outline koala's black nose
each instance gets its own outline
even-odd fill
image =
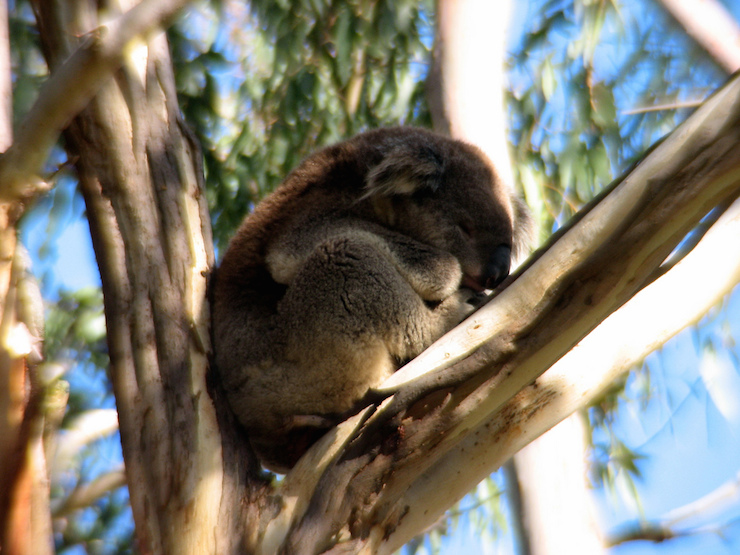
[[[509,275],[511,260],[511,248],[506,245],[500,245],[494,249],[489,258],[484,269],[486,288],[492,289],[501,282]]]

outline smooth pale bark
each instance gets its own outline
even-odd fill
[[[686,30],[689,35],[728,73],[732,73],[740,69],[740,27],[730,12],[723,6],[719,0],[658,0],[666,9]]]
[[[473,486],[464,477],[478,475],[478,480],[537,436],[527,436],[528,425],[541,413],[547,421],[538,430],[538,435],[559,421],[546,407],[559,407],[564,393],[563,385],[539,380],[540,375],[604,320],[656,277],[661,264],[682,239],[711,209],[740,195],[740,160],[734,155],[740,143],[740,75],[727,84],[636,167],[551,241],[497,297],[388,380],[379,391],[394,393],[374,413],[332,431],[334,460],[327,466],[304,513],[280,518],[292,523],[283,542],[287,552],[320,552],[339,542],[335,550],[392,550],[410,537],[403,534],[432,523],[449,504],[462,497]],[[536,379],[535,403],[518,412],[509,402]],[[454,467],[442,465],[447,456],[465,444],[466,464]],[[434,475],[435,492],[420,488],[428,497],[410,495],[430,475]],[[592,390],[593,396],[581,395],[566,415],[585,404],[598,393]],[[509,431],[507,436],[485,434],[497,422]],[[583,376],[573,371],[574,387]],[[492,453],[486,447],[498,443],[499,449]],[[434,503],[443,494],[448,504]],[[486,453],[486,457],[472,457],[475,452]]]
[[[510,0],[492,2],[484,0],[438,0],[436,29],[433,63],[427,83],[427,96],[435,129],[476,145],[490,158],[504,182],[510,186],[513,182],[507,137],[503,95],[505,83],[503,68],[506,50],[506,34],[509,22]]]
[[[227,414],[221,424],[206,383],[210,345],[206,277],[213,263],[210,223],[205,203],[200,152],[180,118],[168,49],[164,34],[152,35],[184,2],[145,0],[116,18],[116,13],[98,14],[93,4],[61,1],[35,3],[44,51],[53,75],[28,120],[52,113],[54,124],[37,128],[39,145],[47,145],[57,126],[62,125],[97,92],[96,96],[68,127],[65,142],[75,160],[103,285],[111,374],[117,404],[126,470],[139,550],[152,553],[232,553],[248,550],[247,503],[242,503],[249,490],[240,486],[249,457],[242,456]],[[38,157],[17,153],[19,166],[28,174]],[[108,31],[99,26],[104,15]]]
[[[94,17],[85,22],[90,35],[80,36],[59,34],[52,28],[45,28],[52,23],[42,18],[37,20],[48,65],[58,68],[43,86],[32,109],[19,127],[16,139],[0,161],[0,199],[7,199],[32,197],[48,188],[37,175],[58,137],[78,112],[84,108],[101,85],[110,79],[111,74],[123,64],[125,55],[129,54],[151,34],[161,33],[163,28],[189,0],[143,0],[119,18],[106,20],[104,25]],[[40,0],[32,0],[36,13],[53,14],[60,25],[73,25],[81,7],[75,2],[58,0],[48,5]],[[84,42],[86,48],[76,48]],[[60,66],[60,60],[65,60],[64,66]]]
[[[513,186],[513,176],[508,149],[507,132],[508,121],[503,95],[506,85],[504,69],[506,37],[509,21],[510,2],[492,2],[485,0],[438,0],[438,18],[434,68],[428,89],[435,126],[457,138],[479,145],[493,162],[500,176]],[[507,489],[517,501],[514,505],[518,511],[512,511],[513,525],[519,538],[521,554],[545,555],[562,553],[564,545],[572,555],[596,555],[603,550],[593,514],[593,505],[586,485],[586,441],[581,424],[575,415],[573,420],[550,433],[558,435],[558,439],[543,438],[524,448],[510,463],[517,469],[507,474]],[[559,512],[552,512],[552,498],[559,498]],[[567,527],[557,520],[559,515],[569,514]],[[566,497],[558,494],[562,491],[571,492]]]
[[[740,202],[736,201],[732,208],[715,224],[694,250],[670,271],[649,285],[599,326],[546,372],[532,385],[526,387],[487,420],[469,433],[465,439],[419,478],[404,498],[410,509],[404,521],[385,542],[388,547],[382,552],[390,552],[413,535],[414,530],[430,525],[443,509],[452,505],[461,491],[469,491],[494,468],[500,466],[514,453],[558,423],[599,396],[635,364],[686,327],[695,323],[740,283],[740,242],[734,240],[740,235]],[[440,488],[439,482],[449,476],[458,476],[462,468],[467,469],[463,476],[466,481],[456,492],[450,487]],[[688,289],[694,292],[689,297],[685,293]],[[702,283],[702,288],[696,288],[696,283]]]
[[[531,554],[538,555],[566,553],[587,555],[605,552],[595,515],[595,507],[586,483],[587,459],[586,435],[588,431],[580,415],[574,414],[519,451],[514,458],[523,501],[522,516]]]

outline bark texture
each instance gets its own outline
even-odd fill
[[[42,391],[36,373],[43,330],[43,311],[37,286],[27,271],[27,256],[17,242],[17,224],[28,200],[8,193],[8,183],[0,179],[0,551],[9,555],[32,553],[43,555],[52,553],[49,489],[45,456],[43,447],[44,419],[42,407]],[[4,154],[13,143],[12,86],[7,1],[0,3],[0,150]]]
[[[392,551],[411,537],[403,535],[433,523],[442,510],[495,468],[487,442],[480,440],[486,428],[505,430],[509,440],[488,437],[499,442],[516,441],[534,415],[557,405],[561,387],[535,388],[537,404],[506,404],[603,320],[654,279],[657,269],[687,232],[714,207],[740,194],[740,166],[732,154],[740,142],[740,78],[736,78],[618,183],[545,247],[497,298],[399,372],[381,390],[396,393],[357,429],[349,433],[348,446],[326,469],[304,516],[287,536],[291,551],[306,552],[327,550],[329,539],[343,532],[370,550]],[[464,442],[469,460],[481,462],[464,473],[444,464],[447,455],[455,450]],[[430,505],[430,485],[445,480],[445,491],[434,494],[440,505]],[[333,522],[323,517],[334,514]],[[485,452],[489,458],[476,456]]]
[[[506,88],[505,59],[506,34],[509,26],[510,1],[466,0],[462,1],[438,0],[438,15],[433,67],[428,84],[428,95],[436,128],[456,138],[483,145],[500,175],[513,187],[513,176],[507,142],[508,117],[503,94]],[[582,432],[578,415],[573,415],[571,423],[564,423],[550,433],[558,434],[558,440],[540,438],[517,454],[509,464],[507,491],[511,493],[511,513],[521,555],[544,555],[562,552],[564,543],[573,554],[596,555],[603,551],[592,513],[593,508],[586,487],[585,437]],[[559,498],[569,526],[565,527],[551,509],[551,499],[563,489],[570,494]],[[480,55],[484,51],[488,56],[487,71],[480,71]],[[516,476],[524,476],[520,489]],[[553,472],[554,468],[566,469],[570,472]],[[536,477],[542,477],[534,486]]]
[[[35,3],[45,53],[52,71],[62,74],[70,69],[66,58],[89,60],[79,79],[86,83],[92,79],[85,71],[113,72],[84,110],[71,123],[65,134],[71,159],[75,160],[103,285],[111,375],[117,403],[127,477],[140,551],[147,553],[232,553],[248,550],[247,516],[241,499],[249,490],[233,485],[245,475],[244,466],[251,459],[242,456],[227,414],[219,427],[218,416],[207,386],[210,345],[206,281],[213,264],[210,222],[205,201],[200,152],[179,114],[167,42],[163,34],[140,37],[127,44],[109,45],[105,39],[114,35],[101,26],[97,10],[89,3],[59,1]],[[179,3],[145,1],[120,14],[114,29],[146,15],[168,19]],[[116,13],[108,5],[107,20]]]

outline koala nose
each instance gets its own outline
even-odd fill
[[[494,249],[489,258],[484,269],[485,283],[485,288],[492,289],[500,283],[509,275],[511,260],[511,248],[506,245],[499,245]]]

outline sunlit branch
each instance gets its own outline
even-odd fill
[[[123,466],[114,470],[100,476],[91,482],[77,487],[70,494],[70,495],[52,507],[52,517],[59,518],[79,509],[89,507],[105,494],[126,485],[126,479]]]
[[[181,8],[187,4],[189,0],[145,0],[118,18],[90,33],[79,48],[55,71],[42,88],[37,100],[20,126],[15,141],[0,159],[0,199],[5,200],[25,199],[36,195],[48,187],[38,176],[51,149],[61,133],[75,115],[83,109],[99,88],[123,62],[135,40],[160,32]]]
[[[663,5],[697,43],[708,52],[713,59],[730,74],[740,69],[740,28],[729,11],[717,0],[659,0]]]

